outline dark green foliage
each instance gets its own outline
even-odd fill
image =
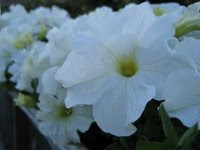
[[[166,111],[165,110],[163,105],[162,104],[159,108],[159,112],[161,117],[163,129],[164,130],[164,134],[169,140],[171,144],[176,145],[176,144],[178,141],[178,136],[174,127]]]
[[[144,112],[139,120],[135,122],[136,127],[137,125],[138,130],[136,133],[128,137],[122,137],[118,138],[118,137],[114,138],[113,143],[105,148],[105,150],[119,150],[117,149],[124,150],[199,150],[198,143],[195,143],[198,141],[199,137],[197,136],[198,132],[197,124],[196,124],[192,127],[188,129],[181,124],[177,119],[170,119],[162,104],[160,106],[158,110],[159,102],[152,100],[147,105]]]

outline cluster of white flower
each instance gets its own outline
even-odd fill
[[[35,97],[30,97],[34,92],[39,95],[37,107],[39,108],[36,116],[39,121],[39,127],[42,133],[48,136],[57,144],[61,146],[66,146],[70,142],[79,143],[80,141],[77,131],[84,132],[88,130],[92,121],[96,122],[103,131],[118,136],[127,136],[133,134],[137,129],[133,123],[140,118],[146,105],[151,99],[159,100],[165,100],[163,103],[170,116],[179,118],[186,126],[191,126],[196,123],[200,123],[200,16],[199,11],[200,7],[200,3],[196,3],[186,7],[174,3],[153,5],[146,2],[139,5],[133,4],[129,4],[124,8],[114,12],[112,9],[105,7],[99,8],[88,14],[80,16],[74,19],[70,18],[65,10],[54,7],[50,9],[42,7],[27,12],[22,6],[18,5],[10,7],[10,11],[0,16],[0,82],[5,82],[9,81],[15,83],[15,88],[19,93],[18,104],[25,105],[26,101],[30,104]],[[12,76],[10,78],[6,77],[8,73]]]

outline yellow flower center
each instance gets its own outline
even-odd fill
[[[58,114],[61,118],[65,118],[69,117],[72,113],[72,109],[70,108],[66,108],[64,105],[60,105],[58,110]]]
[[[135,58],[134,60],[134,56],[133,58],[124,58],[119,60],[118,65],[118,70],[121,75],[125,77],[131,77],[137,73],[138,69],[138,64],[136,60]]]
[[[33,41],[33,39],[32,34],[28,33],[24,34],[22,37],[18,37],[20,38],[15,41],[15,46],[17,49],[21,49],[26,48],[26,47],[31,45]]]
[[[161,16],[165,13],[164,12],[161,8],[157,7],[153,9],[153,11],[156,17],[157,16]]]

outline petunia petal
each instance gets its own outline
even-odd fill
[[[139,118],[142,113],[147,102],[153,98],[155,94],[155,88],[152,86],[139,85],[136,83],[134,83],[129,80],[124,79],[120,81],[120,86],[115,87],[115,90],[107,92],[107,93],[102,96],[100,101],[95,105],[93,107],[93,115],[95,120],[99,126],[103,131],[111,133],[118,136],[126,136],[130,135],[136,131],[136,129],[131,123],[135,121]]]
[[[124,10],[121,10],[121,20],[123,23],[123,27],[122,25],[123,32],[127,33],[131,33],[135,35],[140,38],[143,33],[152,25],[155,20],[155,17],[151,8],[150,4],[147,2],[146,2],[139,5],[134,5],[132,4],[125,7]]]
[[[122,78],[115,74],[106,74],[108,75],[99,76],[99,77],[89,81],[85,82],[82,83],[69,88],[68,91],[67,96],[65,100],[66,107],[72,107],[78,105],[85,104],[89,105],[91,104],[95,104],[99,99],[100,101],[101,96],[108,92],[112,91],[113,90],[119,85],[120,85],[120,79]]]
[[[126,84],[126,80],[121,80],[119,86],[113,91],[108,92],[102,96],[100,101],[95,105],[93,107],[93,116],[98,125],[104,132],[108,132],[118,136],[127,136],[133,134],[136,130],[136,128],[131,124],[130,124],[127,126],[126,127],[127,110],[125,109],[127,105],[126,96],[127,98],[127,93],[126,88],[127,90]]]
[[[141,44],[145,46],[145,48],[149,49],[151,46],[151,49],[155,47],[162,48],[159,46],[162,46],[162,44],[156,44],[159,43],[163,43],[163,46],[167,40],[171,38],[172,38],[175,33],[175,30],[173,24],[173,17],[171,16],[166,16],[164,17],[158,18],[146,31],[141,37],[141,40],[139,41],[143,42]],[[161,50],[163,49],[159,49]],[[166,30],[163,30],[164,29]]]
[[[180,119],[183,124],[189,127],[191,127],[196,123],[198,122],[199,128],[200,130],[200,105],[195,105],[197,106],[188,107],[184,109],[181,109],[177,111],[168,112],[170,116]]]
[[[184,70],[178,71],[170,75],[166,82],[166,86],[164,92],[164,96],[165,100],[164,105],[170,116],[175,117],[179,119],[183,122],[183,124],[190,127],[196,123],[199,122],[200,125],[200,92],[199,94],[200,88],[200,75],[195,72],[195,71],[191,69],[186,69],[188,70]]]
[[[175,71],[182,69],[192,68],[193,63],[192,65],[191,61],[189,61],[185,55],[181,54],[179,54],[171,50],[165,45],[161,46],[164,48],[160,49],[157,49],[157,48],[147,51],[146,50],[142,51],[141,52],[138,57],[139,61],[139,71],[137,75],[140,80],[144,81],[144,83],[151,85],[155,85],[157,89],[157,94],[155,98],[155,99],[160,100],[162,100],[162,93],[164,85],[164,83],[169,74]],[[158,55],[159,53],[159,57]]]
[[[127,125],[131,123],[132,122],[136,121],[141,115],[146,105],[156,94],[156,90],[155,86],[151,86],[143,84],[138,84],[134,81],[136,80],[132,80],[132,81],[127,83],[127,115],[127,119],[126,123]]]
[[[58,69],[58,67],[56,66],[54,67],[52,67],[48,69],[43,73],[41,81],[42,83],[42,92],[52,95],[56,95],[56,93],[57,89],[61,87],[60,83],[56,81],[54,77],[56,72]]]
[[[199,68],[200,66],[200,45],[199,40],[192,38],[184,38],[184,40],[178,44],[176,48],[177,52],[182,53],[183,53],[195,62],[198,66]]]
[[[61,81],[64,87],[69,87],[77,84],[83,82],[90,80],[107,73],[110,72],[114,71],[113,68],[114,65],[112,61],[113,61],[110,57],[111,54],[104,50],[106,49],[104,45],[101,41],[98,41],[98,38],[92,36],[90,37],[83,35],[77,35],[73,45],[73,50],[69,55],[67,59],[63,65],[58,71],[55,76],[58,81]]]
[[[166,100],[166,102],[164,104],[167,110],[170,111],[177,111],[181,109],[185,109],[185,108],[194,106],[200,104],[200,85],[200,75],[195,72],[194,70],[190,69],[184,69],[186,70],[181,70],[173,73],[169,76],[166,82],[164,93],[164,97]]]

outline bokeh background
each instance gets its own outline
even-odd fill
[[[105,5],[113,8],[113,10],[117,10],[120,8],[121,8],[127,4],[132,2],[136,3],[140,3],[146,1],[144,0],[0,0],[1,7],[1,11],[5,11],[7,10],[9,5],[14,4],[20,3],[24,5],[27,9],[32,9],[42,5],[45,6],[49,6],[56,5],[62,8],[64,8],[68,10],[69,14],[73,17],[75,17],[81,14],[86,13],[100,6],[101,6]],[[157,3],[172,2],[176,2],[183,5],[187,5],[186,6],[190,4],[199,1],[197,0],[154,0],[149,0],[150,3]]]

